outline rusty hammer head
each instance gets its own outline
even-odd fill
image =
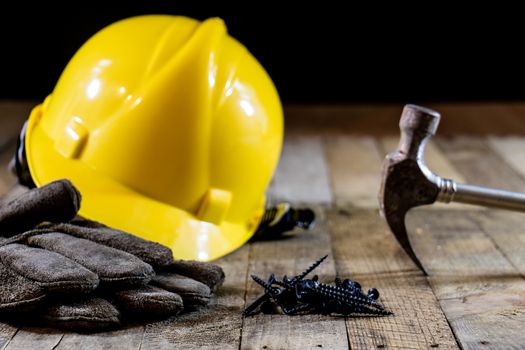
[[[403,110],[399,125],[401,130],[401,138],[397,150],[387,155],[383,164],[382,183],[379,195],[379,200],[381,213],[385,218],[391,230],[403,248],[421,270],[425,271],[410,244],[405,225],[405,215],[411,208],[435,202],[439,193],[439,177],[431,172],[426,165],[423,158],[425,146],[431,136],[435,134],[440,120],[440,113],[417,105],[406,105]]]

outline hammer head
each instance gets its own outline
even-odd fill
[[[420,269],[425,271],[411,247],[405,224],[405,215],[412,207],[434,203],[439,193],[439,177],[431,172],[426,166],[423,158],[425,146],[431,136],[435,134],[440,120],[440,114],[430,109],[414,105],[405,105],[400,121],[401,137],[398,149],[387,155],[383,163],[382,183],[379,195],[379,200],[381,215],[384,216],[391,230],[402,247]]]

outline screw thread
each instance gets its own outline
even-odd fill
[[[321,295],[329,297],[346,304],[353,305],[360,305],[375,306],[381,306],[374,301],[358,296],[347,290],[340,287],[333,286],[324,284],[318,284],[317,290]]]
[[[310,273],[322,263],[328,256],[329,255],[326,255],[324,256],[315,262],[307,269],[302,273],[300,275],[296,276],[290,281],[290,285],[294,285],[299,281],[303,279],[304,277]]]

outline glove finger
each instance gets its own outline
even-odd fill
[[[11,269],[18,274],[36,283],[47,291],[53,292],[84,293],[92,291],[98,286],[99,280],[96,274],[77,263],[61,255],[54,252],[42,249],[30,247],[16,243],[0,246],[0,261],[6,268]],[[4,283],[1,288],[6,288]]]
[[[100,280],[101,287],[106,288],[125,288],[147,284],[155,273],[152,267],[135,256],[125,252],[84,239],[78,238],[59,232],[52,232],[29,237],[27,240],[30,245],[35,246],[58,253],[76,262],[97,274]]]
[[[0,231],[2,235],[10,235],[28,230],[45,221],[56,222],[61,222],[68,221],[74,218],[80,206],[81,196],[78,191],[69,180],[60,180],[48,184],[40,188],[30,190],[5,203],[0,207]]]
[[[111,300],[116,307],[123,313],[138,315],[160,316],[177,315],[184,307],[182,298],[179,295],[154,286],[147,285],[136,289],[119,291],[114,294]]]
[[[0,264],[0,284],[1,288],[0,293],[0,312],[5,311],[24,311],[29,310],[41,304],[45,297],[45,292],[38,284],[16,273],[1,263]]]
[[[164,270],[189,277],[207,285],[212,291],[216,291],[222,284],[224,282],[225,276],[223,269],[219,266],[215,264],[203,262],[187,260],[177,260]]]
[[[181,296],[185,306],[207,305],[211,298],[211,291],[208,286],[194,279],[173,273],[160,273],[153,277],[151,284],[158,286],[166,290],[177,294]]]
[[[58,302],[54,303],[42,310],[41,319],[45,324],[63,328],[86,331],[99,331],[114,328],[120,325],[119,312],[113,305],[106,300],[101,298],[92,298],[86,300],[68,303]]]
[[[146,240],[126,232],[110,228],[96,222],[83,219],[77,219],[69,223],[56,224],[52,226],[56,231],[63,232],[79,238],[83,238],[117,249],[121,250],[136,256],[145,262],[156,268],[170,265],[173,261],[172,253],[170,249],[158,243]]]

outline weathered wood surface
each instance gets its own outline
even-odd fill
[[[431,283],[450,324],[463,348],[477,349],[483,347],[510,349],[524,348],[525,336],[520,328],[525,319],[525,282],[523,278],[523,256],[525,249],[523,234],[520,234],[519,218],[522,214],[486,210],[482,211],[468,210],[439,212],[415,213],[408,220],[410,229],[415,233],[412,237],[415,248],[430,276]],[[467,182],[521,191],[525,191],[525,182],[516,170],[499,153],[501,149],[492,148],[487,139],[467,137],[455,137],[436,140],[439,147]]]
[[[395,316],[382,318],[348,318],[347,326],[351,349],[389,348],[400,349],[439,347],[444,348],[458,348],[454,336],[431,288],[423,273],[417,269],[395,240],[384,221],[377,216],[377,195],[380,183],[380,172],[382,159],[380,146],[376,140],[368,137],[361,138],[340,136],[327,141],[327,156],[329,160],[331,178],[337,205],[331,210],[327,220],[330,229],[337,272],[342,276],[350,276],[361,282],[364,287],[376,287],[381,291],[383,302],[394,312]]]
[[[227,277],[223,286],[219,291],[211,305],[206,309],[202,309],[163,321],[147,325],[140,349],[171,349],[175,346],[184,349],[238,349],[240,340],[243,320],[240,316],[244,306],[247,276],[247,268],[249,261],[249,246],[245,246],[217,262],[223,267]]]
[[[415,248],[430,276],[429,279],[444,312],[461,346],[466,349],[477,349],[485,347],[503,349],[521,349],[525,343],[525,337],[523,333],[525,286],[523,279],[501,251],[487,232],[481,228],[479,222],[485,214],[481,211],[428,211],[423,215],[413,214],[408,221],[408,226],[418,234],[413,235]]]
[[[325,159],[321,139],[314,137],[305,138],[293,136],[285,140],[283,156],[278,170],[268,194],[270,198],[282,198],[280,192],[286,193],[286,199],[295,203],[308,202],[316,212],[317,224],[314,230],[307,232],[299,232],[291,239],[276,241],[257,242],[250,245],[250,263],[248,267],[249,275],[254,274],[266,280],[272,272],[279,276],[287,275],[292,276],[300,273],[325,254],[330,256],[315,272],[327,280],[333,280],[336,274],[334,262],[331,252],[330,236],[327,230],[325,214],[325,207],[321,205],[332,199],[328,178],[328,165]],[[347,347],[348,342],[344,319],[318,315],[311,315],[299,317],[291,317],[283,315],[259,315],[245,318],[242,331],[241,349],[303,349],[318,348],[339,349]],[[262,289],[249,278],[246,295],[246,306],[254,301],[261,293]],[[309,187],[318,187],[310,192]]]
[[[286,125],[288,134],[315,135],[323,134],[328,135],[341,134],[385,136],[399,134],[398,124],[403,105],[390,105],[293,105],[285,107]],[[525,102],[508,102],[492,103],[451,103],[429,104],[425,106],[435,109],[441,113],[442,117],[438,133],[442,136],[462,134],[475,135],[525,135]]]
[[[349,205],[356,207],[377,208],[377,196],[380,186],[380,172],[383,156],[377,146],[377,142],[374,138],[368,137],[356,137],[335,136],[326,139],[326,152],[330,168],[330,179],[332,184],[336,205]]]
[[[305,137],[298,135],[291,135],[286,137],[283,147],[278,168],[270,185],[268,193],[268,200],[271,202],[288,201],[308,203],[332,203],[332,192],[330,188],[327,165],[321,137]]]
[[[241,349],[304,349],[317,348],[338,349],[345,348],[348,344],[344,318],[337,318],[319,315],[312,315],[297,317],[293,317],[282,315],[268,315],[260,314],[255,316],[245,318],[242,333]],[[336,273],[329,235],[326,228],[324,209],[317,206],[316,211],[320,223],[314,231],[303,233],[298,233],[298,239],[290,239],[279,242],[261,242],[251,245],[249,272],[266,280],[272,272],[281,277],[285,275],[292,276],[300,273],[321,257],[328,254],[329,258],[315,271],[325,281],[334,280]],[[250,278],[247,287],[246,303],[249,304],[261,295],[262,289],[257,285]]]
[[[342,276],[351,276],[360,282],[364,288],[375,287],[380,291],[382,300],[395,316],[379,318],[348,318],[347,325],[351,349],[370,349],[377,348],[400,349],[423,349],[435,347],[442,349],[456,349],[457,345],[452,332],[433,292],[422,272],[417,270],[406,254],[401,249],[389,231],[385,223],[377,219],[377,212],[369,210],[355,209],[349,213],[339,210],[331,213],[327,219],[331,228],[332,239],[337,271]]]
[[[407,219],[412,244],[430,276],[425,277],[403,252],[377,213],[377,191],[379,187],[381,162],[385,154],[397,147],[398,137],[397,123],[402,106],[315,107],[292,106],[287,108],[287,132],[280,165],[269,189],[268,200],[273,203],[282,200],[313,207],[318,215],[318,224],[314,231],[298,233],[287,240],[251,243],[219,261],[227,273],[226,282],[209,308],[170,319],[106,333],[83,334],[40,328],[19,328],[0,322],[0,349],[64,349],[75,348],[98,349],[197,349],[201,348],[250,349],[330,348],[337,349],[394,349],[460,348],[525,349],[525,334],[522,330],[525,323],[525,234],[522,228],[523,214],[492,210],[457,204],[436,205],[414,210]],[[438,136],[428,146],[426,159],[430,169],[444,177],[525,192],[525,135],[525,113],[525,103],[483,105],[456,104],[433,106],[442,112],[443,117]],[[331,256],[316,272],[328,283],[337,275],[353,277],[365,287],[378,287],[384,305],[395,313],[390,317],[352,317],[260,315],[244,318],[240,315],[243,308],[259,295],[260,290],[248,275],[255,274],[266,279],[271,272],[290,275],[298,273],[325,253]],[[4,170],[14,149],[18,132],[33,103],[0,102],[0,196],[13,189],[15,178]]]

